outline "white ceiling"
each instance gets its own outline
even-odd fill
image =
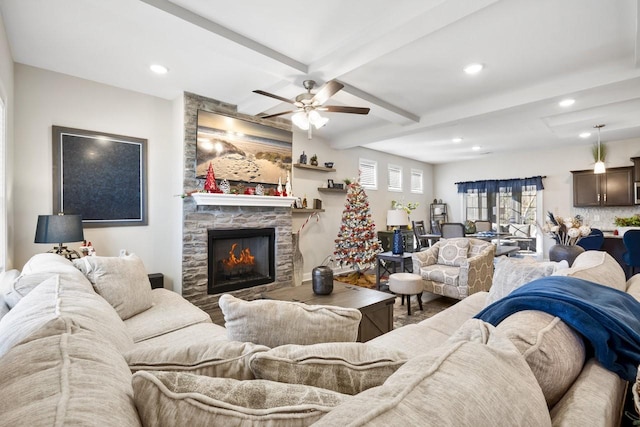
[[[302,81],[313,77],[320,84],[335,78],[346,86],[326,104],[371,107],[369,116],[329,113],[330,123],[314,133],[337,149],[362,146],[431,163],[442,163],[495,153],[564,145],[589,146],[598,138],[580,139],[577,134],[603,122],[602,141],[640,138],[640,65],[639,0],[348,0],[279,0],[273,1],[159,0],[0,0],[0,8],[15,61],[172,100],[187,91],[237,105],[240,112],[252,114],[290,110],[290,105],[251,92],[258,88],[290,99],[303,92]],[[475,76],[466,75],[462,69],[471,62],[483,63],[486,70]],[[170,69],[166,76],[153,75],[148,68],[151,63],[161,63]],[[575,104],[567,108],[558,107],[558,100],[573,97]],[[453,137],[463,137],[463,142],[453,143]]]

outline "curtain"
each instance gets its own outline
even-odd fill
[[[530,186],[534,186],[537,191],[545,189],[542,182],[543,176],[535,176],[535,177],[498,180],[485,180],[477,181],[457,182],[458,189],[458,193],[466,193],[470,190],[475,190],[479,192],[496,193],[500,192],[501,189],[515,193],[521,193],[523,187]]]

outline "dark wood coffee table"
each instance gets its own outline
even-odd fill
[[[305,284],[295,287],[284,288],[264,293],[262,298],[278,300],[301,302],[312,305],[330,305],[348,308],[356,308],[363,314],[359,329],[357,341],[364,342],[393,330],[393,311],[395,295],[365,288],[346,284],[334,281],[333,293],[326,295],[317,295],[313,293],[311,284]]]

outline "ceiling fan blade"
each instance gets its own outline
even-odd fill
[[[278,113],[261,116],[260,117],[260,118],[265,119],[276,117],[287,114],[293,113],[299,111],[297,110],[290,110],[292,111],[287,111]]]
[[[331,80],[321,87],[311,100],[311,104],[321,105],[325,102],[332,96],[344,87],[344,85],[334,80]]]
[[[293,104],[295,104],[295,101],[273,94],[260,90],[255,90],[252,92],[259,94],[269,97],[277,99],[281,101]]]
[[[325,106],[317,109],[322,111],[342,113],[363,114],[369,114],[370,108],[357,107],[335,106]]]

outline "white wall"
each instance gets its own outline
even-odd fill
[[[3,176],[5,180],[6,196],[7,221],[6,228],[0,229],[0,233],[6,236],[7,245],[5,259],[0,261],[0,266],[4,266],[8,269],[14,268],[14,260],[12,243],[14,239],[13,216],[13,158],[14,146],[13,142],[14,91],[14,78],[13,61],[9,45],[6,35],[4,23],[0,14],[0,97],[5,105],[6,111],[6,142],[7,142],[5,154],[6,161],[4,166],[0,164],[0,176]]]
[[[574,215],[571,170],[583,170],[593,168],[593,159],[591,153],[591,143],[586,143],[579,148],[573,147],[563,147],[541,151],[524,151],[500,155],[488,155],[480,160],[449,163],[435,166],[434,177],[435,181],[434,194],[450,205],[449,220],[457,222],[464,220],[461,203],[461,197],[457,193],[455,182],[489,179],[500,179],[521,178],[540,175],[546,177],[543,181],[545,189],[543,193],[543,212],[551,211],[561,215]],[[607,141],[608,148],[606,162],[607,167],[632,166],[630,158],[640,156],[640,138],[622,141]],[[627,208],[639,212],[640,208]],[[616,208],[602,208],[602,210],[611,210]],[[585,218],[588,223],[592,222],[590,218]],[[544,217],[538,221],[543,224]],[[548,243],[545,248],[545,254],[548,247]]]
[[[432,187],[433,183],[433,166],[428,164],[364,148],[356,148],[345,150],[333,150],[321,136],[321,130],[313,136],[313,140],[308,140],[305,132],[294,130],[293,160],[296,164],[303,149],[309,158],[317,153],[319,166],[328,161],[333,161],[336,172],[321,172],[310,170],[293,168],[293,194],[298,197],[306,196],[310,208],[315,197],[322,200],[324,212],[319,214],[319,219],[313,218],[302,228],[300,246],[304,259],[304,273],[303,280],[309,280],[313,268],[321,264],[326,257],[333,254],[336,239],[341,223],[341,218],[346,200],[346,193],[319,193],[317,187],[326,187],[328,178],[339,184],[345,178],[355,179],[358,175],[359,157],[378,162],[378,190],[366,190],[373,219],[377,230],[386,230],[386,213],[391,207],[391,201],[418,202],[419,206],[411,215],[411,220],[427,220],[429,204],[433,199]],[[403,193],[389,192],[387,188],[387,167],[389,163],[403,167]],[[424,194],[410,193],[409,189],[411,168],[423,170],[424,176]],[[293,230],[297,231],[309,217],[305,214],[293,214]]]
[[[148,139],[148,226],[93,228],[85,228],[85,238],[93,243],[98,255],[117,256],[121,247],[137,254],[142,258],[148,271],[165,273],[165,286],[171,287],[172,282],[181,283],[181,198],[173,196],[182,193],[182,136],[181,99],[174,102],[20,64],[15,64],[15,181],[14,185],[15,237],[14,251],[17,268],[21,267],[32,255],[52,249],[46,245],[33,243],[38,214],[52,214],[52,125],[64,126]],[[181,130],[175,130],[179,119]],[[77,249],[78,243],[68,245]]]

